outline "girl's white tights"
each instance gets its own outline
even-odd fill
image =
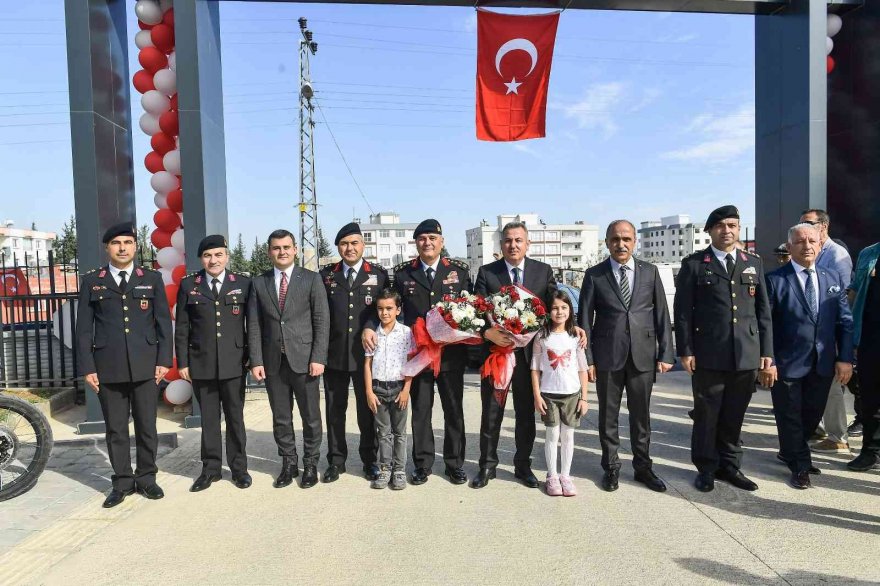
[[[546,427],[545,456],[549,476],[555,476],[558,474],[557,461],[557,446],[561,440],[561,474],[564,476],[569,476],[573,457],[574,447],[574,428],[561,423],[560,425],[551,427]]]

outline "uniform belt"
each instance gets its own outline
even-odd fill
[[[392,391],[402,389],[404,385],[404,381],[381,381],[377,379],[373,379],[372,383],[372,387]]]

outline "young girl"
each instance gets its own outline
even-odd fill
[[[580,419],[587,411],[588,366],[584,351],[578,348],[578,339],[574,329],[574,312],[568,295],[561,290],[553,294],[549,315],[549,321],[535,339],[531,368],[531,373],[535,407],[541,415],[546,427],[545,453],[547,468],[546,493],[551,496],[575,496],[577,491],[569,475],[574,451],[574,429],[579,426]],[[557,446],[561,436],[561,474],[557,474]]]

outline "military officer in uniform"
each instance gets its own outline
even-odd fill
[[[246,450],[246,434],[243,417],[247,355],[246,306],[251,279],[226,269],[229,260],[227,240],[223,235],[209,235],[199,243],[198,252],[203,269],[184,278],[180,283],[176,306],[175,348],[180,376],[191,383],[202,410],[202,472],[191,487],[192,492],[202,491],[221,478],[222,457],[220,415],[222,407],[226,422],[226,453],[233,483],[243,490],[251,486],[252,479],[248,472]]]
[[[105,422],[108,453],[113,470],[112,489],[103,504],[105,508],[114,507],[136,491],[149,499],[160,499],[165,495],[156,482],[156,459],[158,444],[156,421],[159,382],[172,364],[172,337],[171,318],[162,277],[157,271],[135,267],[136,233],[134,225],[128,222],[111,227],[104,233],[103,241],[110,260],[109,264],[83,275],[78,301],[76,332],[79,371],[89,386],[98,394]],[[133,474],[130,457],[129,416],[134,420],[136,444],[136,467]]]
[[[411,391],[413,451],[414,470],[411,480],[414,485],[424,484],[432,472],[435,450],[431,417],[434,400],[434,384],[436,383],[444,414],[444,441],[443,454],[446,475],[453,484],[464,484],[468,480],[463,468],[466,447],[463,408],[464,371],[467,363],[467,345],[450,345],[443,348],[439,375],[435,378],[430,368],[413,379]],[[432,218],[420,223],[413,232],[419,257],[400,264],[394,268],[394,287],[403,299],[402,316],[405,325],[412,327],[419,317],[424,318],[429,310],[446,295],[456,295],[463,291],[473,291],[467,263],[440,256],[444,245],[441,224]],[[362,337],[367,348],[374,349],[376,341],[375,329],[378,323],[377,317],[365,329]]]
[[[716,477],[741,489],[756,490],[758,486],[741,472],[740,435],[744,417],[759,375],[763,384],[770,386],[774,380],[771,314],[761,261],[756,255],[736,248],[740,230],[738,209],[733,206],[724,206],[711,213],[703,229],[710,234],[712,245],[685,258],[677,278],[674,308],[677,352],[685,369],[691,374],[694,399],[692,442],[692,460],[698,471],[694,486],[705,493],[713,490]]]
[[[328,467],[323,477],[323,482],[333,482],[344,472],[348,452],[345,433],[346,415],[349,399],[349,384],[353,384],[358,427],[360,432],[359,452],[366,478],[373,481],[378,475],[376,426],[373,414],[366,401],[364,373],[364,350],[360,339],[362,330],[369,319],[376,317],[375,300],[380,292],[389,285],[388,272],[382,267],[363,260],[364,242],[358,223],[349,223],[341,228],[334,239],[342,261],[322,267],[320,274],[327,293],[330,315],[330,336],[327,368],[324,373],[325,409],[328,443]]]

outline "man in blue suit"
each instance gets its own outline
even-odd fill
[[[811,488],[810,474],[818,474],[819,470],[812,465],[810,449],[807,440],[823,415],[832,379],[846,385],[852,375],[853,349],[853,318],[845,296],[846,284],[838,273],[832,269],[815,267],[819,249],[819,232],[809,223],[800,223],[789,230],[788,246],[792,262],[766,275],[768,293],[772,315],[775,364],[777,379],[771,390],[780,444],[780,458],[787,463],[791,471],[790,486],[799,489]]]

